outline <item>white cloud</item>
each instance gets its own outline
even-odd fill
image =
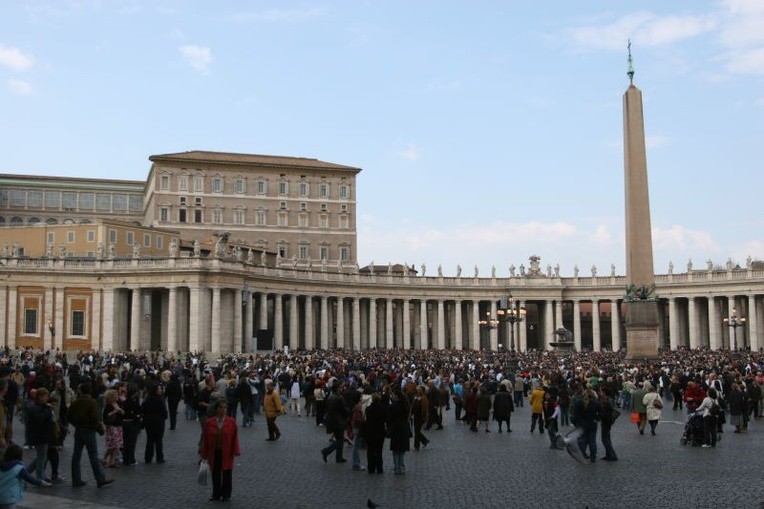
[[[747,74],[755,74],[764,75],[764,47],[754,50],[735,54],[731,56],[728,65],[728,69],[732,72]]]
[[[32,95],[32,89],[31,85],[27,82],[19,80],[8,80],[7,85],[10,90],[19,95]]]
[[[688,229],[680,225],[674,225],[666,229],[658,227],[653,227],[653,240],[656,247],[666,251],[711,253],[719,248],[709,232]]]
[[[712,16],[658,16],[652,13],[642,11],[629,14],[607,24],[578,27],[569,30],[570,37],[581,47],[614,51],[624,51],[629,38],[643,46],[663,46],[677,41],[694,37],[713,30],[717,25],[717,20]]]
[[[179,47],[178,50],[186,61],[196,70],[204,74],[209,74],[209,67],[212,61],[211,50],[207,47],[202,47],[194,45],[185,45]]]
[[[418,160],[421,156],[422,152],[421,148],[414,144],[408,144],[406,149],[397,154],[408,160],[414,161]]]
[[[659,135],[646,135],[645,139],[646,147],[649,149],[655,149],[663,147],[669,144],[670,140],[668,137]]]
[[[19,71],[25,71],[31,68],[34,64],[34,57],[23,53],[17,48],[0,45],[0,65],[3,65]]]

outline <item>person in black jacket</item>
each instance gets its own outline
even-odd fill
[[[142,410],[144,425],[146,432],[146,445],[144,459],[147,464],[152,462],[156,450],[157,464],[164,463],[163,444],[163,436],[168,412],[163,397],[164,387],[160,384],[156,384],[147,386],[148,395],[142,406]]]
[[[581,436],[578,440],[578,445],[581,452],[584,456],[589,458],[592,463],[596,462],[597,448],[596,434],[598,425],[597,423],[601,418],[602,412],[602,408],[595,395],[591,389],[586,389],[583,394],[581,399],[577,399],[573,405],[571,420],[574,425],[582,430]],[[586,452],[588,446],[589,456]]]
[[[337,463],[343,463],[347,461],[343,456],[344,435],[348,424],[350,413],[344,402],[343,396],[345,389],[344,383],[337,382],[335,390],[327,402],[326,419],[327,432],[331,432],[334,437],[333,442],[327,447],[321,450],[324,463],[333,450],[336,454],[335,458]]]
[[[509,380],[504,380],[500,385],[499,390],[494,397],[493,406],[493,412],[494,418],[498,423],[498,432],[503,433],[502,426],[505,421],[506,422],[507,432],[511,432],[511,415],[514,410],[513,396],[508,390],[509,384],[510,384]]]
[[[36,457],[26,469],[31,472],[33,469],[38,480],[45,480],[44,474],[48,456],[48,447],[55,442],[54,422],[52,409],[48,402],[49,394],[46,388],[41,388],[36,390],[35,399],[35,404],[28,409],[27,418],[27,425],[29,430],[28,445],[35,447],[36,453]]]
[[[379,392],[372,393],[372,401],[365,413],[366,417],[367,467],[369,474],[383,474],[383,457],[382,452],[385,438],[386,420],[386,410]]]
[[[610,433],[613,424],[615,420],[615,409],[612,401],[613,393],[609,387],[604,386],[600,388],[600,401],[602,408],[601,431],[601,440],[605,450],[605,455],[602,459],[605,461],[617,461],[617,455],[612,445]]]
[[[129,382],[119,387],[119,401],[124,413],[122,421],[123,435],[123,464],[126,466],[132,466],[136,464],[135,453],[137,439],[141,429],[142,423],[138,386],[135,383]]]
[[[176,430],[177,412],[182,396],[182,388],[177,374],[171,375],[170,380],[165,390],[165,395],[167,399],[169,419],[170,421],[170,430]]]

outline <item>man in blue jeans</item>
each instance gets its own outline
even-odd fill
[[[95,432],[104,429],[100,418],[98,404],[91,396],[91,385],[83,382],[78,388],[78,397],[69,408],[67,416],[70,423],[75,427],[74,444],[71,467],[73,487],[83,487],[86,483],[82,480],[80,464],[82,448],[86,448],[93,472],[99,488],[113,483],[115,479],[107,479],[99,459]]]

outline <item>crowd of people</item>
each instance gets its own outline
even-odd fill
[[[315,426],[324,426],[331,442],[320,450],[322,459],[343,463],[346,444],[352,446],[351,468],[374,474],[384,473],[383,451],[386,440],[392,453],[394,474],[405,475],[405,453],[427,447],[430,440],[423,431],[443,429],[444,415],[453,409],[455,419],[471,432],[514,432],[519,424],[511,419],[517,407],[530,405],[530,432],[548,433],[551,448],[565,448],[577,460],[597,461],[597,431],[605,451],[604,461],[618,461],[610,436],[611,427],[621,413],[628,414],[639,435],[648,428],[654,436],[665,404],[701,419],[703,431],[697,445],[714,448],[726,422],[738,433],[746,433],[750,419],[764,416],[764,357],[758,352],[691,350],[662,351],[656,360],[628,360],[624,352],[509,352],[445,350],[347,350],[285,351],[206,358],[202,353],[116,352],[81,351],[73,355],[58,351],[0,350],[0,458],[0,504],[18,501],[21,479],[42,486],[63,482],[58,454],[72,430],[71,483],[74,488],[85,485],[79,464],[85,448],[98,488],[112,483],[107,469],[136,465],[137,435],[146,431],[144,462],[165,463],[163,441],[168,420],[170,430],[176,429],[181,401],[186,421],[200,422],[199,457],[209,467],[212,479],[212,501],[231,498],[233,458],[239,454],[238,428],[252,426],[256,415],[265,414],[267,441],[276,442],[282,436],[276,420],[285,413],[315,418]],[[22,445],[35,451],[32,463],[20,469]],[[105,452],[99,457],[97,433],[104,435]],[[360,459],[366,448],[366,466]]]

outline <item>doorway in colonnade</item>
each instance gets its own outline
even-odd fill
[[[148,300],[144,303],[145,309],[149,310],[148,316],[143,317],[150,321],[148,329],[149,333],[149,337],[147,342],[150,350],[155,351],[164,349],[162,343],[163,329],[166,335],[167,318],[163,313],[163,308],[162,303],[164,294],[169,295],[169,291],[158,289],[149,290],[144,292],[144,299]]]

